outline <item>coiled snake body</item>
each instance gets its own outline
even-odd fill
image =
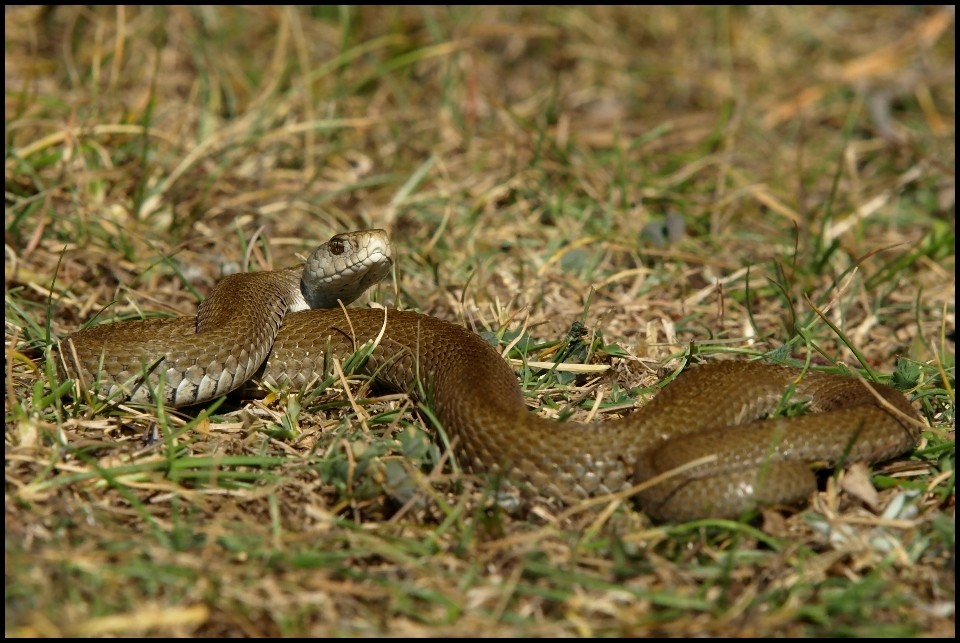
[[[73,333],[60,348],[65,373],[102,394],[121,394],[135,401],[149,401],[156,393],[173,406],[197,403],[228,393],[254,377],[270,384],[303,387],[323,379],[331,356],[345,358],[368,341],[379,340],[366,362],[365,370],[383,385],[415,395],[426,390],[431,408],[455,447],[461,465],[476,472],[500,472],[528,482],[543,493],[567,499],[618,491],[679,467],[678,472],[636,494],[642,508],[656,520],[680,520],[706,516],[733,517],[757,506],[806,500],[816,487],[811,467],[854,461],[880,462],[910,450],[919,438],[918,414],[903,395],[889,386],[865,383],[852,378],[754,362],[723,362],[691,369],[638,410],[621,419],[586,425],[548,421],[529,412],[512,369],[485,340],[459,326],[410,311],[367,309],[302,309],[351,300],[390,269],[390,249],[384,231],[367,231],[336,236],[312,254],[307,266],[325,261],[348,273],[356,268],[342,259],[356,252],[360,263],[377,265],[357,292],[301,281],[302,268],[238,275],[222,280],[193,317],[109,324]],[[798,417],[755,420],[781,403],[788,387],[792,387],[791,401],[809,401],[810,413]]]

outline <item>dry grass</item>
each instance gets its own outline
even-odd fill
[[[746,635],[954,635],[954,344],[954,233],[954,15],[940,8],[358,9],[57,7],[6,10],[6,339],[5,492],[6,635]],[[312,397],[214,406],[198,415],[73,401],[48,370],[23,357],[95,317],[128,318],[144,311],[187,314],[226,271],[281,266],[334,232],[370,226],[389,228],[401,257],[396,283],[375,296],[511,339],[525,328],[530,359],[544,359],[578,319],[604,339],[599,348],[570,358],[612,365],[600,378],[520,372],[532,405],[545,415],[611,416],[648,399],[656,383],[694,353],[781,354],[889,374],[914,397],[931,426],[914,456],[874,469],[883,513],[875,514],[831,479],[806,512],[768,512],[753,525],[713,521],[655,528],[630,504],[562,508],[533,497],[505,509],[483,481],[456,473],[425,422],[400,395],[376,399],[356,382],[348,404],[338,382]],[[667,221],[684,223],[685,235],[662,234]]]

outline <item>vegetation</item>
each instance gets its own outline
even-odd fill
[[[955,287],[955,35],[952,9],[932,7],[500,8],[67,7],[11,7],[6,19],[5,302],[5,631],[8,636],[602,635],[607,636],[953,636],[955,617],[954,291]],[[230,271],[284,267],[336,232],[365,227],[388,228],[400,258],[393,283],[378,288],[373,299],[462,323],[509,349],[530,404],[540,414],[574,420],[616,416],[646,401],[689,360],[766,355],[890,379],[909,394],[931,426],[913,455],[873,468],[876,508],[855,470],[828,478],[808,509],[769,511],[750,523],[720,521],[653,526],[639,507],[613,499],[566,508],[537,497],[498,495],[495,481],[463,474],[404,395],[379,396],[357,378],[337,378],[305,396],[277,395],[259,401],[225,400],[188,413],[77,398],[57,375],[51,344],[88,322],[193,312],[214,283]],[[529,365],[559,356],[574,365],[546,370]]]

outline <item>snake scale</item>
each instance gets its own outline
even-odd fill
[[[157,394],[171,407],[199,403],[235,390],[251,379],[300,389],[325,378],[332,357],[343,359],[367,342],[378,340],[363,369],[383,386],[416,396],[421,390],[464,467],[474,472],[501,473],[530,484],[541,493],[567,500],[619,491],[647,481],[635,498],[654,521],[677,521],[703,517],[735,517],[748,510],[772,504],[794,504],[808,498],[817,487],[812,469],[854,461],[879,462],[910,451],[919,439],[919,416],[905,396],[891,387],[842,376],[756,362],[723,362],[691,368],[639,409],[622,418],[590,424],[553,422],[529,411],[513,370],[489,343],[463,327],[414,312],[376,309],[340,309],[337,298],[346,303],[387,274],[392,260],[386,232],[374,230],[338,235],[316,250],[305,267],[230,276],[220,282],[199,308],[197,316],[107,324],[75,332],[60,346],[63,372],[97,393],[148,403]],[[790,389],[790,401],[808,402],[809,414],[759,420],[782,402]],[[326,264],[351,276],[345,288],[330,284],[328,275],[308,284],[307,273]]]

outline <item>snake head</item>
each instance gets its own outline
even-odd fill
[[[316,248],[305,263],[301,283],[301,291],[309,307],[315,309],[338,307],[338,300],[344,305],[353,302],[366,290],[389,274],[392,264],[392,251],[387,233],[382,228],[338,234]]]

